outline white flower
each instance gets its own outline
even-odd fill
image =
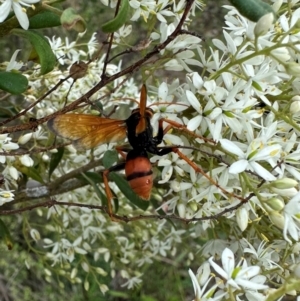
[[[213,294],[215,291],[217,287],[217,284],[214,285],[210,287],[211,286],[207,286],[212,278],[213,277],[209,277],[205,282],[203,285],[202,290],[199,284],[199,282],[196,276],[190,268],[189,271],[188,271],[192,281],[194,289],[195,294],[195,298],[194,301],[207,300],[215,300],[210,298]]]
[[[29,21],[28,17],[26,13],[26,9],[25,8],[21,6],[21,5],[29,7],[34,5],[31,4],[39,2],[41,0],[5,0],[3,4],[0,7],[0,22],[3,22],[7,17],[11,9],[13,9],[14,13],[20,24],[22,28],[27,30],[29,26]]]
[[[247,147],[247,150],[244,154],[244,151],[232,141],[225,139],[221,139],[220,142],[223,148],[234,154],[238,156],[238,160],[231,165],[228,171],[233,174],[238,174],[246,170],[254,171],[261,177],[267,181],[273,181],[277,178],[261,165],[256,162],[261,160],[268,161],[268,159],[279,156],[281,147],[279,144],[275,144],[268,146],[264,147],[259,141],[255,140]]]
[[[226,248],[223,252],[221,257],[222,261],[222,268],[216,263],[214,262],[212,256],[208,261],[218,274],[226,281],[225,285],[234,289],[238,289],[239,290],[243,288],[245,291],[249,289],[252,290],[259,290],[268,288],[268,286],[260,283],[253,278],[259,274],[260,270],[260,266],[249,266],[248,268],[246,261],[241,262],[235,267],[234,253],[230,249]]]
[[[12,57],[11,58],[11,59],[6,68],[6,71],[17,70],[19,70],[23,65],[23,63],[20,63],[16,62],[16,58],[18,54],[21,50],[19,49],[17,49],[14,53]]]
[[[128,287],[126,288],[131,289],[136,287],[143,281],[139,278],[141,277],[133,277],[131,278],[126,282],[121,285],[123,287]]]
[[[2,205],[11,201],[14,199],[14,193],[13,195],[12,191],[8,191],[0,189],[0,206],[2,206]]]
[[[153,12],[155,9],[156,5],[155,1],[145,0],[140,1],[134,0],[130,0],[129,3],[132,8],[133,6],[134,11],[135,11],[133,16],[131,17],[131,21],[135,21],[139,19],[141,15],[143,17],[145,22],[147,22],[150,12]]]
[[[283,269],[273,260],[275,259],[279,260],[278,254],[277,253],[277,249],[276,252],[269,247],[271,246],[267,246],[266,247],[267,243],[263,241],[259,244],[257,248],[256,248],[245,239],[243,240],[245,241],[249,247],[244,248],[244,253],[248,253],[252,255],[254,259],[259,261],[260,265],[264,266],[266,269],[270,270],[276,268]],[[274,254],[274,258],[272,258],[273,253]]]
[[[1,134],[0,137],[0,152],[9,152],[10,150],[14,150],[19,148],[18,144],[13,142],[11,142],[12,138],[8,137],[8,134]],[[5,163],[6,161],[6,156],[2,155],[0,155],[0,163]]]

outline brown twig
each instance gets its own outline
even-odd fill
[[[171,215],[159,215],[155,214],[149,215],[140,215],[131,217],[114,214],[112,216],[117,220],[123,221],[127,223],[139,220],[150,219],[156,219],[160,220],[164,219],[173,220],[177,220],[186,223],[203,221],[208,220],[215,220],[228,213],[239,208],[243,203],[241,202],[234,206],[225,209],[217,214],[210,216],[205,216],[198,218],[182,218],[173,214]],[[108,214],[108,210],[106,206],[85,204],[81,203],[65,202],[61,202],[54,200],[50,199],[50,200],[40,203],[28,206],[18,209],[0,210],[0,215],[12,215],[32,210],[38,208],[43,207],[47,207],[49,208],[57,205],[64,206],[86,208],[97,210],[101,210]],[[255,194],[250,194],[247,199],[249,199]]]
[[[99,83],[97,84],[85,94],[78,99],[67,106],[56,112],[52,114],[37,120],[33,122],[20,125],[4,128],[0,130],[0,134],[17,132],[19,131],[30,130],[34,126],[36,127],[41,124],[58,115],[74,110],[77,106],[83,102],[109,83],[125,75],[130,74],[134,71],[137,70],[146,62],[152,57],[156,55],[178,36],[192,6],[194,0],[188,0],[185,9],[181,18],[176,28],[172,34],[168,36],[168,37],[164,42],[160,44],[155,46],[153,50],[149,52],[141,59],[134,63],[130,66],[109,77],[105,76],[101,79]]]

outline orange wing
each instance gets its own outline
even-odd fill
[[[100,144],[114,142],[126,138],[126,133],[127,127],[125,121],[121,120],[104,118],[92,115],[80,114],[68,114],[64,115],[60,115],[50,120],[49,120],[47,124],[51,131],[60,136],[72,140],[73,145],[78,149],[88,149],[93,148]]]

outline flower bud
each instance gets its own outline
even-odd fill
[[[279,189],[287,189],[295,187],[298,183],[296,180],[288,178],[284,178],[276,180],[271,183],[271,186],[276,188]]]
[[[18,144],[25,144],[31,139],[33,134],[31,133],[27,133],[27,134],[20,136],[18,140]]]
[[[100,291],[101,291],[103,295],[110,289],[106,286],[108,285],[103,284],[99,284]]]
[[[281,189],[280,189],[273,187],[272,186],[271,190],[281,196],[287,197],[291,197],[295,196],[298,192],[299,191],[295,188]]]
[[[81,265],[82,269],[86,272],[88,273],[89,271],[89,266],[86,262],[82,262]]]
[[[277,198],[273,197],[264,203],[266,205],[265,208],[268,212],[276,211],[277,212],[281,211],[284,207],[285,205],[284,201],[281,200]]]
[[[78,271],[77,268],[73,268],[70,275],[70,278],[73,279],[76,277]]]
[[[300,65],[297,63],[293,62],[289,62],[285,64],[285,68],[287,73],[290,75],[298,77],[300,76]]]
[[[295,100],[297,101],[293,101],[290,106],[290,113],[295,114],[299,112],[300,110],[300,100]]]
[[[181,203],[177,205],[177,207],[178,213],[181,218],[185,218],[186,210],[186,208],[184,204]]]
[[[283,229],[284,228],[285,220],[284,216],[281,214],[275,211],[274,211],[270,213],[269,216],[274,225],[281,229]]]
[[[242,207],[242,208],[237,209],[236,214],[236,218],[239,228],[240,226],[241,231],[243,231],[247,228],[248,222],[248,210],[246,208]]]
[[[192,211],[196,212],[198,208],[197,203],[193,201],[191,202],[188,203],[188,204]]]
[[[26,154],[21,156],[20,157],[20,161],[22,164],[23,165],[29,167],[33,166],[34,164],[34,162],[30,156]]]
[[[289,52],[286,47],[282,47],[275,49],[271,51],[271,54],[279,60],[283,62],[284,62],[288,61],[291,57],[289,53]]]
[[[40,238],[40,233],[35,229],[31,229],[30,232],[31,237],[35,240],[33,241],[36,241],[40,240],[41,236]]]
[[[254,29],[254,33],[256,37],[263,35],[268,32],[268,31],[272,25],[274,21],[274,15],[271,11],[271,13],[266,14],[261,17],[256,24]]]
[[[297,263],[293,268],[294,275],[298,278],[300,278],[300,263]]]
[[[295,101],[300,101],[300,95],[296,95],[292,97],[290,101],[292,102]]]
[[[85,280],[84,284],[84,288],[87,292],[88,291],[90,286],[88,281],[86,280]]]
[[[276,0],[272,5],[274,12],[278,12],[283,2],[283,0]]]

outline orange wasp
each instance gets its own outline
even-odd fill
[[[175,152],[198,172],[202,170],[178,150],[178,146],[170,146],[162,148],[157,146],[162,142],[165,133],[172,127],[179,128],[188,132],[196,137],[203,138],[192,133],[183,125],[163,118],[159,120],[158,134],[153,137],[153,130],[150,121],[154,113],[152,109],[146,106],[147,96],[146,86],[144,84],[141,90],[140,103],[139,108],[133,110],[131,114],[126,120],[111,119],[92,115],[82,114],[73,114],[59,115],[48,121],[48,127],[57,135],[71,140],[74,146],[78,149],[88,149],[96,147],[100,144],[114,142],[127,138],[132,149],[122,146],[116,147],[117,150],[126,161],[113,166],[103,171],[103,178],[105,189],[108,199],[108,213],[113,220],[113,215],[111,201],[113,197],[111,190],[108,183],[108,173],[115,171],[119,171],[125,169],[126,178],[132,190],[143,199],[148,200],[150,197],[153,184],[153,175],[151,162],[148,157],[148,153],[162,156],[171,152]],[[164,131],[163,127],[163,121],[169,124]]]

